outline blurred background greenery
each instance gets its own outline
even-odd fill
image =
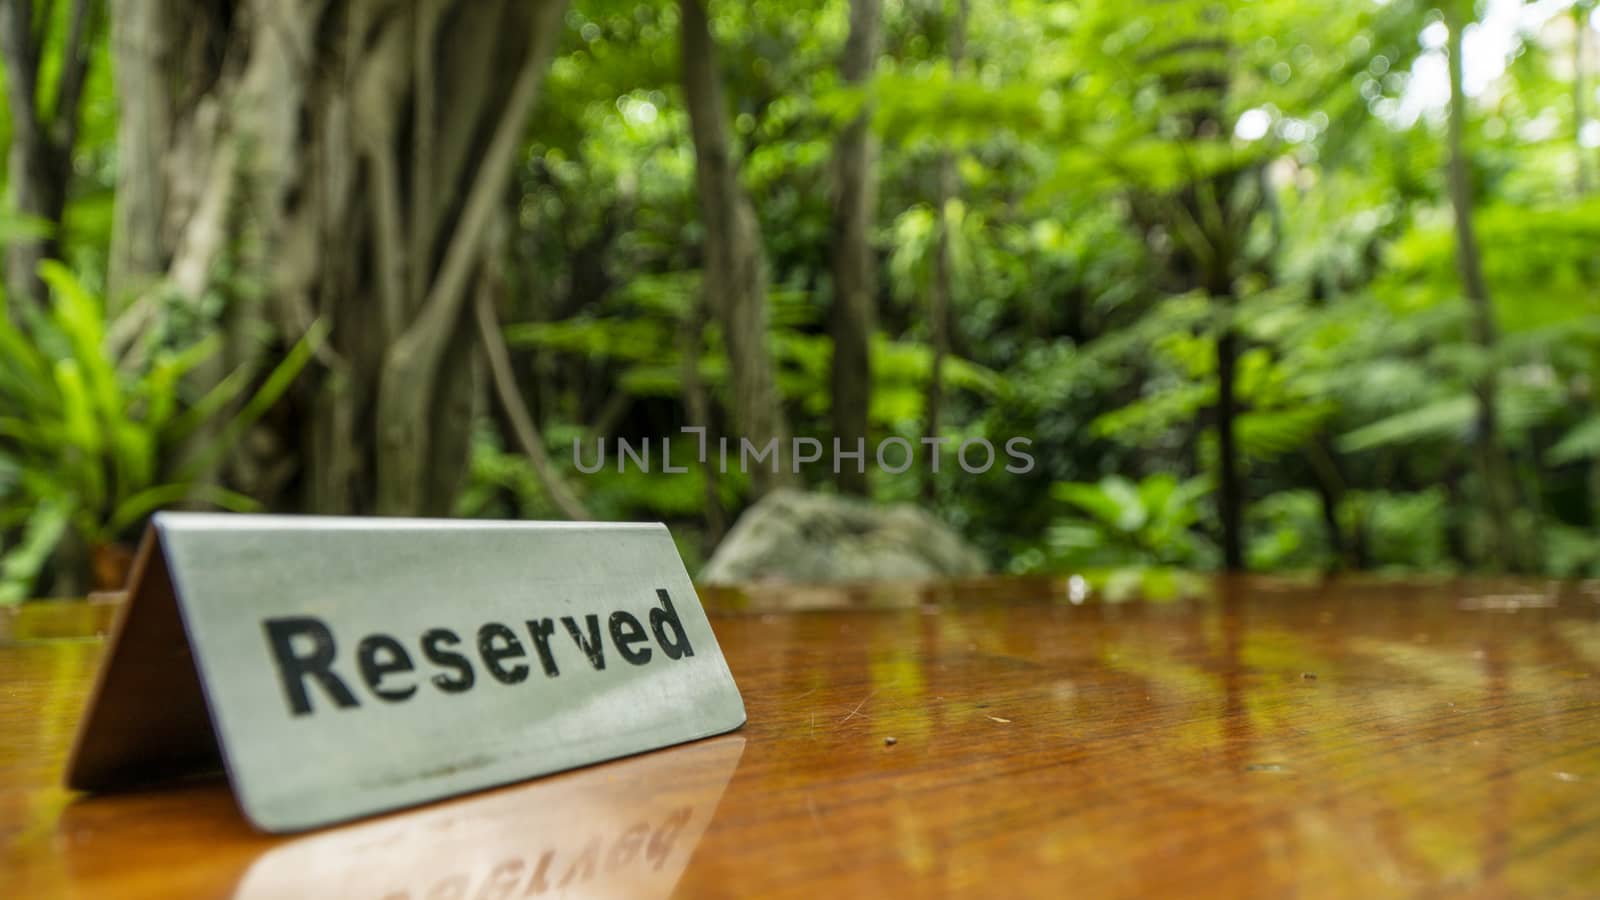
[[[146,517],[163,506],[335,513],[667,520],[695,566],[764,492],[784,485],[924,506],[1009,572],[1149,565],[1189,569],[1600,572],[1600,53],[1594,0],[1352,0],[1129,0],[1123,3],[941,0],[580,0],[564,3],[499,0],[0,0],[4,88],[6,299],[0,319],[0,601],[115,586]],[[837,477],[824,465],[787,478],[576,470],[573,441],[673,439],[679,460],[693,455],[685,425],[749,437],[1033,439],[1034,470],[970,475],[955,466]]]

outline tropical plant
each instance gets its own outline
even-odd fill
[[[14,545],[0,548],[0,602],[15,602],[27,596],[54,551],[69,537],[86,549],[116,543],[158,508],[179,504],[202,504],[242,511],[258,508],[255,501],[209,481],[210,473],[227,452],[284,392],[311,357],[323,329],[317,325],[250,391],[258,372],[237,369],[212,390],[188,403],[182,400],[184,376],[219,351],[217,334],[178,348],[146,348],[145,362],[127,372],[108,351],[105,304],[89,294],[65,266],[46,260],[39,271],[53,298],[48,311],[28,314],[18,326],[0,301],[0,534],[20,534]]]
[[[1136,482],[1119,475],[1110,475],[1094,483],[1062,482],[1052,486],[1051,495],[1071,510],[1046,532],[1046,543],[1056,565],[1067,567],[1145,565],[1172,566],[1198,566],[1214,562],[1216,549],[1194,528],[1204,517],[1213,485],[1205,477],[1182,480],[1169,473],[1158,473]]]

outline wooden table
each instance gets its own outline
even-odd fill
[[[740,733],[307,835],[276,839],[251,832],[216,776],[110,796],[78,796],[58,787],[66,750],[98,656],[107,610],[81,604],[42,605],[0,615],[0,896],[521,896],[568,894],[840,897],[983,896],[1600,896],[1600,583],[1200,580],[1149,596],[1118,597],[1065,580],[993,580],[844,592],[769,588],[704,592],[717,632],[747,704],[750,722]]]

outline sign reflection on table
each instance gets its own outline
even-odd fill
[[[235,892],[236,900],[309,896],[370,897],[384,900],[533,897],[666,897],[672,892],[717,807],[743,753],[744,737],[730,736],[674,748],[367,823],[343,827],[281,845],[254,862]]]

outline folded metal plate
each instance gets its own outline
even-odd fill
[[[746,720],[742,701],[670,535],[662,525],[546,523],[188,514],[160,514],[153,525],[161,557],[143,567],[152,593],[163,561],[223,763],[244,813],[260,829],[277,833],[305,829],[727,732]],[[115,751],[97,746],[97,726],[89,720],[81,734],[72,779],[86,787],[109,780]],[[96,706],[113,701],[119,660],[136,660],[153,669],[155,650],[112,647]],[[139,633],[141,590],[137,585],[118,635]],[[131,721],[98,731],[133,739]]]

